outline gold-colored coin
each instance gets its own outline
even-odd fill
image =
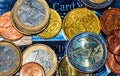
[[[91,2],[96,3],[102,3],[106,1],[107,0],[90,0]]]
[[[67,14],[64,19],[62,28],[63,28],[64,33],[66,36],[68,40],[69,40],[77,34],[83,32],[92,32],[98,34],[100,33],[100,23],[98,17],[91,11],[86,8],[76,8],[74,9]]]
[[[57,35],[59,32],[61,28],[62,22],[61,18],[57,12],[55,10],[51,9],[50,10],[50,21],[47,28],[42,32],[37,35],[40,36],[42,38],[51,38]]]
[[[36,44],[32,45],[25,49],[23,53],[23,65],[26,63],[31,62],[35,62],[41,65],[42,65],[43,69],[44,68],[46,75],[47,76],[52,76],[56,70],[57,66],[57,58],[54,52],[51,48],[46,45],[42,44]]]
[[[12,10],[12,18],[14,22],[12,23],[15,25],[13,25],[15,28],[16,29],[20,32],[26,35],[29,35],[36,34],[44,30],[47,26],[48,25],[50,12],[49,7],[46,1],[44,0],[18,0],[15,4]]]
[[[68,60],[66,56],[64,56],[60,62],[58,68],[58,70],[59,76],[92,76],[92,73],[83,73],[76,70],[72,67]]]
[[[14,44],[10,42],[6,41],[0,41],[0,76],[11,76],[16,73],[19,69],[22,61],[21,58],[21,52],[19,48]]]

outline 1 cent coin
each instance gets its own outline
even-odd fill
[[[103,12],[103,13],[100,19],[101,27],[102,30],[107,36],[111,34],[113,30],[120,29],[120,9],[118,8],[112,8],[110,9],[109,9]]]
[[[11,41],[16,40],[17,40],[23,37],[23,34],[22,34],[15,30],[13,26],[12,25],[10,17],[11,16],[11,12],[7,12],[3,14],[0,18],[0,33],[2,37],[8,40],[13,40]]]
[[[45,76],[45,72],[42,66],[39,64],[33,62],[29,62],[29,63],[24,64],[21,69],[20,72],[19,76],[20,75],[21,76]]]

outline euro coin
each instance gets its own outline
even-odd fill
[[[109,7],[111,4],[112,6],[112,3],[116,0],[81,0],[82,3],[87,7],[93,9],[101,9]]]
[[[118,8],[112,8],[105,10],[100,18],[101,28],[101,29],[108,37],[114,30],[119,29],[120,29],[120,22],[119,24],[120,16],[120,9]]]
[[[12,18],[14,22],[12,23],[14,23],[14,27],[20,32],[26,35],[29,35],[36,34],[44,30],[47,26],[49,19],[50,12],[49,7],[45,0],[17,0],[17,2],[15,4],[13,9],[12,10]]]
[[[64,56],[61,60],[58,67],[58,72],[59,76],[92,76],[92,73],[83,73],[79,71],[78,71],[72,67],[67,58],[67,56]]]
[[[107,51],[104,41],[102,41],[102,39],[100,37],[93,33],[89,32],[85,32],[81,33],[72,38],[68,45],[67,50],[67,56],[69,61],[74,68],[84,73],[89,73],[94,72],[101,68],[104,64],[106,60],[107,55]]]
[[[45,76],[45,73],[43,67],[41,65],[34,62],[31,62],[24,64],[21,69],[20,72],[19,76]]]
[[[0,76],[11,76],[16,73],[19,69],[22,61],[21,58],[21,52],[19,48],[17,46],[10,42],[6,41],[0,41]]]
[[[63,28],[64,33],[66,36],[68,40],[69,40],[77,34],[83,32],[92,32],[97,34],[97,36],[100,32],[100,23],[98,17],[91,11],[86,8],[78,8],[74,9],[67,14],[64,19],[62,28]]]
[[[39,64],[44,68],[46,75],[47,76],[51,76],[55,73],[57,66],[57,58],[54,52],[51,48],[46,45],[42,44],[34,44],[30,46],[24,50],[23,55],[23,64],[30,62],[35,62]]]

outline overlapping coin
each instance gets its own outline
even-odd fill
[[[20,72],[19,76],[46,76],[43,68],[41,65],[33,62],[29,62],[29,63],[24,64],[21,69]]]
[[[56,70],[57,66],[57,58],[54,52],[51,48],[46,45],[42,44],[35,44],[33,45],[32,45],[25,49],[23,55],[23,64],[30,62],[35,62],[39,64],[44,68],[46,75],[47,76],[52,76]]]
[[[3,14],[0,18],[0,35],[4,38],[8,40],[10,40],[14,41],[19,39],[23,37],[23,34],[22,34],[15,30],[12,24],[11,19],[11,12],[7,12]]]
[[[59,15],[55,10],[51,9],[50,12],[50,21],[47,28],[45,30],[38,34],[38,36],[40,36],[42,38],[51,38],[57,35],[60,31],[62,25],[62,21],[60,16]]]
[[[87,75],[87,73],[83,73],[78,71],[72,67],[68,60],[66,56],[64,56],[61,60],[59,64],[58,69],[59,76],[92,76],[92,73],[88,73]]]
[[[85,6],[90,8],[93,9],[102,9],[107,7],[111,5],[114,1],[115,0],[81,0],[81,1]]]
[[[120,76],[120,70],[119,72],[120,68],[120,64],[116,61],[115,56],[115,55],[108,51],[107,64],[107,65],[112,72],[116,74],[119,74]]]
[[[69,61],[75,69],[76,69],[82,72],[87,73],[94,72],[101,68],[105,62],[106,61],[107,53],[106,47],[104,41],[102,41],[102,39],[100,37],[93,33],[88,32],[84,32],[82,33],[81,33],[72,38],[68,45],[67,50],[67,56]]]
[[[120,9],[118,8],[111,8],[109,9],[104,11],[101,17],[100,18],[101,28],[104,33],[108,36],[115,30],[118,29],[120,29]]]
[[[106,42],[108,50],[112,53],[118,55],[120,55],[120,30],[114,30],[111,35],[107,37],[107,44]]]
[[[30,45],[32,44],[32,36],[23,36],[22,38],[16,41],[13,41],[13,44],[14,42],[17,46]]]
[[[98,18],[93,12],[86,8],[77,8],[75,9],[74,9],[67,14],[64,19],[62,28],[63,28],[64,33],[66,36],[68,40],[69,40],[77,34],[83,32],[92,32],[98,34],[100,33],[100,23]]]
[[[19,48],[17,46],[10,42],[6,41],[0,41],[0,76],[11,76],[16,73],[19,69],[22,61],[21,58],[21,52]]]
[[[15,4],[13,9],[12,10],[12,16],[14,27],[20,32],[26,35],[30,35],[38,33],[44,30],[47,26],[49,20],[50,10],[49,12],[49,7],[45,0],[18,0]]]

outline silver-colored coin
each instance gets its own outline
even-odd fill
[[[1,49],[0,54],[0,72],[7,72],[11,70],[15,65],[17,61],[17,57],[15,52],[13,51],[15,50],[10,47],[6,46],[0,46],[0,51]]]
[[[67,53],[68,59],[70,62],[74,67],[75,68],[82,72],[86,73],[90,73],[95,71],[102,67],[105,62],[107,56],[107,52],[105,44],[100,37],[99,38],[96,34],[88,32],[85,32],[81,33],[77,35],[74,37],[73,38],[68,45]]]
[[[33,26],[37,25],[42,22],[43,19],[45,15],[45,8],[41,5],[43,4],[41,4],[36,0],[25,0],[23,4],[21,4],[18,10],[18,16],[22,23],[23,23],[28,26]]]
[[[83,37],[85,38],[80,38],[75,42],[73,42],[74,46],[73,44],[73,51],[71,52],[74,57],[75,61],[76,59],[78,63],[79,62],[78,64],[84,67],[89,67],[93,66],[97,63],[102,59],[103,52],[103,48],[102,47],[99,43],[99,42],[94,39],[90,37]],[[78,59],[79,57],[79,61]]]
[[[27,62],[25,63],[32,62],[36,62],[42,65],[46,73],[51,69],[52,63],[52,59],[50,55],[48,55],[50,54],[45,51],[40,49],[41,50],[35,50],[29,53],[27,56],[25,61]]]
[[[26,63],[31,62],[35,62],[39,64],[44,68],[46,75],[47,76],[51,76],[55,73],[57,66],[57,59],[56,55],[52,49],[48,46],[43,44],[36,44],[32,45],[25,49],[23,53],[23,65]]]

